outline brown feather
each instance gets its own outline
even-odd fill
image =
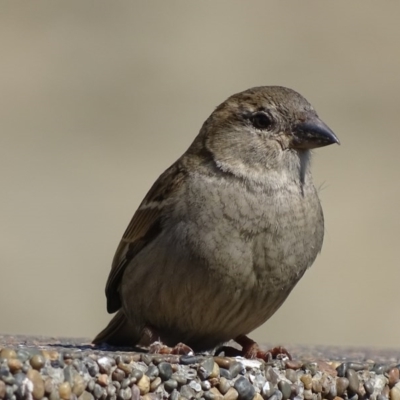
[[[126,230],[121,240],[114,257],[111,270],[106,285],[107,309],[109,313],[118,311],[121,307],[121,300],[119,294],[119,287],[125,269],[132,259],[152,240],[159,234],[162,229],[160,215],[161,217],[163,209],[168,203],[164,200],[174,198],[171,193],[179,190],[186,172],[183,168],[180,163],[176,163],[165,171],[154,184],[135,213]]]

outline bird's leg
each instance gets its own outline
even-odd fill
[[[262,350],[256,342],[249,338],[245,335],[241,335],[237,337],[236,336],[235,340],[238,344],[242,346],[242,353],[243,357],[252,359],[257,358],[264,359],[262,360],[268,361],[271,359],[277,358],[282,355],[287,357],[291,360],[292,358],[289,352],[285,348],[280,346],[270,349],[266,351]]]
[[[166,345],[162,342],[159,334],[155,328],[147,326],[144,330],[141,341],[142,345],[146,345],[149,349],[149,352],[153,354],[166,354],[187,355],[194,354],[193,350],[188,346],[183,343],[177,343],[174,347],[170,347]]]

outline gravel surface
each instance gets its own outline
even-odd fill
[[[141,352],[116,350],[109,347],[93,347],[87,339],[50,338],[0,335],[0,399],[95,400],[178,399],[277,400],[326,400],[352,399],[400,400],[400,350],[391,350],[288,346],[294,360],[286,358],[268,361],[244,359],[240,357],[225,357],[223,353],[216,356],[209,354],[197,354],[193,356],[161,355]]]

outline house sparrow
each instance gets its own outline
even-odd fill
[[[158,178],[138,208],[124,234],[117,250],[106,286],[107,311],[117,313],[108,325],[94,340],[95,344],[105,342],[116,346],[148,345],[156,339],[169,346],[184,343],[196,351],[209,350],[234,338],[254,355],[254,343],[246,335],[269,319],[279,308],[321,250],[324,233],[324,219],[319,199],[313,183],[310,168],[311,149],[339,142],[338,138],[319,118],[313,107],[298,93],[285,87],[266,86],[253,88],[234,95],[218,106],[203,125],[198,135],[185,153]]]

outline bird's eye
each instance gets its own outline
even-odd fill
[[[254,114],[253,114],[250,119],[254,127],[261,130],[267,129],[272,125],[272,121],[270,117],[264,113],[263,112],[259,112]]]

